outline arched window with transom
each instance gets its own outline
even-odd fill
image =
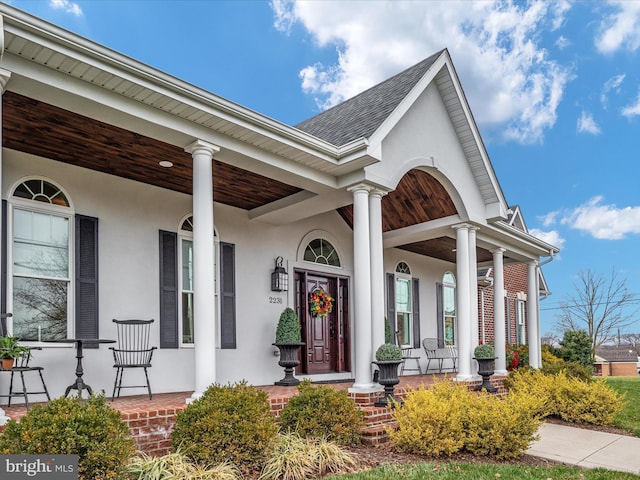
[[[304,252],[304,261],[337,267],[341,267],[341,261],[337,251],[333,245],[327,240],[323,238],[317,238],[309,242]]]
[[[10,242],[11,259],[8,283],[12,330],[11,334],[25,341],[38,341],[50,339],[64,338],[73,334],[73,325],[69,317],[73,274],[71,249],[73,230],[73,213],[69,199],[60,187],[45,179],[34,178],[23,181],[16,186],[10,196]]]

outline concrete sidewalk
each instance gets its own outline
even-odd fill
[[[600,467],[606,469],[640,474],[640,438],[602,432],[549,423],[544,423],[539,431],[540,439],[532,444],[526,453],[530,455],[549,459],[567,464],[588,468],[595,468]]]

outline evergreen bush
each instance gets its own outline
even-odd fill
[[[378,348],[375,355],[376,361],[402,361],[402,351],[397,345],[390,343],[385,343]]]
[[[280,414],[280,426],[285,431],[289,430],[297,433],[303,437],[320,437],[345,445],[359,443],[361,436],[361,430],[364,426],[363,413],[348,395],[346,391],[334,389],[325,385],[313,386],[309,380],[303,380],[298,387],[299,394],[291,398]]]
[[[294,310],[288,307],[286,307],[280,315],[276,331],[276,338],[275,343],[301,343],[301,325],[297,316]]]
[[[209,387],[199,399],[177,414],[176,424],[172,434],[172,443],[175,450],[179,449],[195,462],[202,465],[209,465],[230,462],[240,467],[258,467],[263,465],[275,441],[278,429],[274,417],[271,413],[267,393],[249,385],[244,381],[236,384],[223,386],[216,384]]]
[[[121,419],[120,413],[107,404],[104,395],[94,395],[86,400],[76,397],[62,397],[51,401],[45,405],[34,405],[19,422],[12,420],[8,422],[0,437],[0,454],[79,454],[78,475],[80,480],[108,480],[120,478],[129,460],[135,452],[134,441],[129,435],[128,427]]]
[[[495,358],[495,351],[493,346],[489,344],[483,344],[478,346],[474,350],[474,357],[483,359],[486,358]]]

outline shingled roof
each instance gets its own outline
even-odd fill
[[[342,146],[360,138],[368,138],[377,130],[425,74],[444,50],[441,50],[417,64],[353,97],[295,126],[297,128],[324,140],[336,146]]]
[[[601,346],[596,349],[596,357],[602,358],[602,361],[615,362],[638,362],[638,356],[633,347],[625,346]]]

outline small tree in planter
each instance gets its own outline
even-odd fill
[[[474,388],[478,391],[485,389],[489,392],[496,392],[498,389],[490,384],[490,378],[494,371],[495,351],[493,346],[488,344],[484,344],[474,348],[474,358],[478,363],[478,374],[481,375],[483,380],[481,385]]]
[[[394,406],[396,402],[401,404],[403,401],[394,396],[394,386],[399,383],[398,368],[402,361],[402,351],[397,345],[389,343],[385,343],[378,348],[375,355],[376,359],[375,363],[378,367],[379,372],[378,381],[385,388],[385,395],[374,404],[380,407]]]
[[[276,331],[276,337],[274,345],[280,350],[279,365],[285,368],[285,377],[279,381],[274,385],[291,386],[296,386],[301,382],[294,377],[294,368],[299,365],[298,349],[305,344],[301,342],[301,326],[298,318],[293,309],[288,307],[281,313]]]

